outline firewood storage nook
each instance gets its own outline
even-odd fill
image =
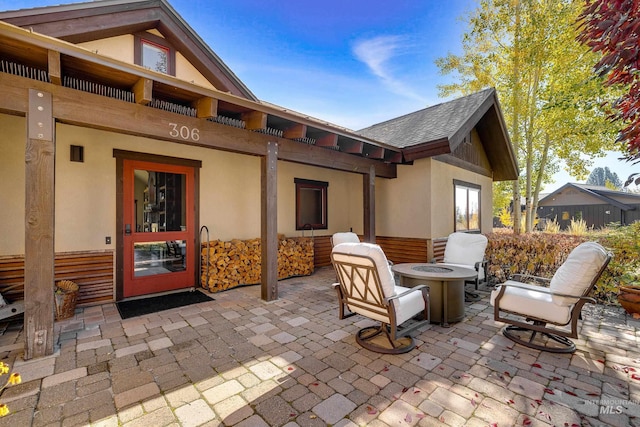
[[[214,240],[207,243],[203,243],[201,253],[202,260],[201,283],[202,287],[212,292],[218,292],[242,285],[260,284],[261,280],[261,242],[259,238],[247,240],[238,240],[224,241]],[[311,275],[314,271],[314,252],[313,239],[309,237],[300,237],[288,238],[279,233],[278,238],[278,280],[291,277]]]

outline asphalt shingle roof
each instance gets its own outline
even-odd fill
[[[451,137],[459,130],[489,97],[493,96],[495,89],[489,88],[473,94],[426,108],[406,115],[373,125],[357,132],[363,135],[399,148],[403,148]]]

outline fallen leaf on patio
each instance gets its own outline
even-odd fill
[[[422,391],[421,390],[417,389],[414,389],[414,394],[418,394]]]
[[[440,416],[439,419],[443,424],[445,422],[445,418],[444,416]]]
[[[288,370],[291,371],[295,368],[292,367],[288,367]]]
[[[405,422],[410,423],[412,422],[412,418],[410,414],[407,414],[405,417]]]
[[[548,414],[542,411],[540,411],[539,414],[546,418],[550,421],[551,421],[551,416]]]
[[[541,364],[535,363],[530,366],[537,368],[542,368],[542,366],[540,365]]]
[[[373,415],[377,414],[377,410],[374,408],[370,406],[367,406],[367,412],[369,415]]]
[[[295,413],[290,413],[289,415],[291,418],[296,417],[297,414]]]
[[[605,364],[605,361],[600,359],[598,359],[597,362],[604,364]]]
[[[316,386],[320,385],[316,382],[315,382],[310,385]]]
[[[531,425],[532,421],[527,417],[526,416],[523,420],[522,425],[525,426]]]
[[[505,376],[510,377],[510,373],[507,371],[505,371],[504,374]]]
[[[388,365],[385,365],[383,369],[383,371],[389,371]]]
[[[404,393],[408,391],[408,388],[406,387],[404,387],[402,391],[402,393]]]
[[[476,402],[475,399],[471,399],[471,405],[475,407],[476,406]]]
[[[426,414],[418,413],[417,415],[416,413],[416,418],[421,419],[422,419],[426,418]]]
[[[561,380],[561,378],[559,377],[554,377],[556,376],[552,377],[552,380],[557,381]]]
[[[570,395],[573,396],[577,396],[577,394],[571,391],[565,391],[565,393]]]
[[[490,426],[491,427],[498,427],[498,423],[494,422],[495,423],[491,423]]]
[[[438,366],[438,369],[442,370],[446,369],[442,366]]]
[[[505,401],[509,404],[515,404],[514,400],[510,399],[509,399]]]
[[[312,414],[312,415],[309,416],[310,419],[316,419],[317,417],[317,416]]]
[[[540,405],[544,402],[542,400],[538,399],[536,399],[535,402],[539,405]]]
[[[637,374],[633,374],[632,373],[631,378],[636,380],[640,380],[640,375]]]
[[[598,393],[590,392],[592,393],[587,393],[587,396],[597,397],[600,396]]]
[[[544,391],[549,394],[553,394],[551,395],[555,394],[553,390],[548,388],[545,388]]]

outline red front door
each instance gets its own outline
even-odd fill
[[[125,160],[123,173],[124,231],[124,271],[123,298],[193,287],[196,262],[195,256],[194,185],[194,171],[191,167],[130,160]]]

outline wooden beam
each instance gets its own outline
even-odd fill
[[[62,70],[61,65],[60,52],[52,50],[48,50],[48,70],[49,78],[52,83],[56,85],[62,85]]]
[[[362,154],[364,145],[361,141],[351,140],[341,140],[340,143],[340,151],[342,152],[354,154]]]
[[[55,189],[55,167],[54,163],[55,143],[52,94],[44,91],[31,89],[28,91],[29,109],[27,116],[27,136],[25,158],[25,279],[24,291],[25,311],[25,359],[49,355],[53,353],[54,323],[54,277],[55,259],[54,247]]]
[[[218,100],[210,97],[203,97],[194,102],[192,105],[196,110],[196,117],[201,118],[213,118],[217,116],[218,106]]]
[[[153,81],[149,79],[144,78],[140,78],[135,84],[132,89],[132,92],[134,92],[135,98],[135,103],[142,105],[146,105],[152,101],[153,89]]]
[[[283,131],[283,137],[289,139],[298,139],[306,137],[307,130],[307,126],[303,124],[298,124],[293,124],[293,126],[288,128]]]
[[[368,145],[365,145],[362,152],[364,156],[370,158],[379,160],[384,159],[385,149],[382,147],[370,145],[366,144]]]
[[[369,172],[363,175],[363,201],[364,205],[363,209],[364,239],[365,242],[374,243],[376,242],[375,224],[375,176],[376,178],[375,166],[371,165]]]
[[[258,130],[265,129],[267,125],[267,114],[259,111],[253,111],[247,112],[242,114],[241,116],[246,125],[246,129],[251,130]]]
[[[266,155],[261,158],[261,271],[261,296],[263,300],[270,301],[274,300],[278,298],[278,290],[277,286],[278,274],[278,259],[277,214],[277,172],[278,144],[274,142],[268,142]]]
[[[402,163],[402,152],[389,150],[386,150],[384,158],[385,161],[393,163]]]
[[[0,73],[0,113],[25,115],[28,109],[28,88],[33,87],[52,92],[55,105],[55,118],[59,122],[120,133],[234,152],[242,154],[263,156],[266,152],[267,141],[278,141],[278,159],[304,164],[355,173],[368,173],[370,166],[375,164],[375,170],[379,177],[392,178],[397,177],[397,166],[349,154],[301,143],[283,138],[279,138],[216,123],[203,119],[198,119],[111,98],[24,78],[6,73]],[[188,135],[181,132],[189,129]]]
[[[316,144],[314,145],[321,147],[337,147],[338,135],[336,134],[328,134],[326,135],[321,137],[316,140]]]

